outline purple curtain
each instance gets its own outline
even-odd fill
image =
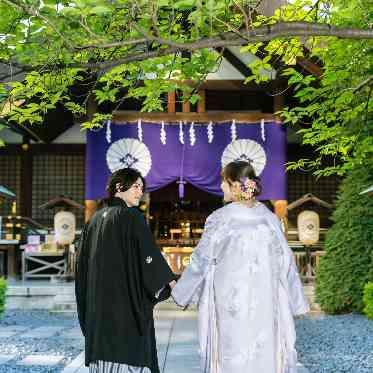
[[[116,169],[129,166],[139,169],[146,177],[148,191],[154,191],[174,181],[178,181],[181,196],[183,192],[183,184],[187,182],[207,192],[222,196],[220,174],[223,163],[231,160],[242,159],[250,161],[260,174],[263,186],[263,191],[259,199],[287,199],[287,184],[285,168],[286,156],[286,127],[278,123],[252,124],[237,124],[232,129],[232,122],[215,124],[211,127],[209,137],[207,125],[194,125],[194,132],[190,124],[182,125],[182,136],[180,136],[180,128],[178,124],[166,125],[151,123],[142,123],[140,132],[137,124],[112,124],[108,130],[106,126],[97,131],[88,131],[87,136],[86,173],[86,199],[99,199],[106,195],[105,190],[106,182],[110,173]],[[232,142],[232,131],[236,139]]]

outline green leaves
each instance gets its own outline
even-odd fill
[[[6,298],[7,287],[7,283],[5,279],[4,278],[0,278],[0,317],[1,317],[5,310]]]
[[[251,71],[245,82],[261,85],[280,75],[287,78],[299,103],[296,107],[287,108],[281,113],[286,124],[300,126],[304,144],[315,146],[321,158],[333,156],[338,160],[335,172],[342,173],[352,168],[355,163],[364,162],[370,154],[372,126],[372,100],[367,86],[354,90],[373,72],[371,55],[373,50],[372,41],[314,37],[294,37],[286,32],[267,42],[250,42],[252,36],[265,35],[271,26],[279,22],[316,21],[325,24],[369,28],[370,22],[366,12],[370,0],[333,0],[327,3],[308,0],[295,0],[276,10],[273,16],[260,15],[253,1],[201,0],[119,0],[115,2],[104,0],[81,0],[63,1],[51,0],[21,2],[23,9],[0,0],[0,61],[7,66],[25,65],[28,72],[23,80],[0,85],[0,105],[8,99],[25,101],[24,105],[12,108],[7,118],[26,124],[42,122],[46,112],[61,104],[77,116],[85,113],[85,98],[92,93],[98,104],[111,103],[100,107],[116,107],[128,98],[134,98],[142,102],[142,111],[164,110],[167,91],[178,90],[183,98],[194,104],[200,99],[196,91],[209,73],[217,70],[222,59],[212,44],[188,51],[177,44],[189,45],[199,40],[208,40],[228,43],[230,38],[240,35],[248,44],[240,49]],[[323,67],[321,79],[298,69],[291,68],[307,50],[308,57]],[[72,93],[71,87],[77,84],[84,75],[94,76],[78,100]],[[97,113],[93,125],[106,118],[107,113]],[[255,27],[266,26],[264,33],[259,34]],[[321,167],[319,157],[317,163],[310,163],[309,167]],[[275,72],[272,65],[286,67]],[[162,56],[170,47],[173,54]],[[138,63],[138,55],[145,59]],[[248,13],[241,13],[244,7]],[[330,173],[333,167],[324,171]]]
[[[196,6],[197,1],[195,0],[176,0],[173,5],[175,9],[181,10],[185,10],[193,8],[195,6]]]
[[[373,319],[373,282],[369,282],[365,285],[364,290],[363,298],[364,306],[364,312],[365,314],[368,318]]]
[[[363,298],[364,287],[368,281],[373,281],[373,199],[367,195],[360,195],[361,191],[373,184],[373,157],[362,164],[356,162],[353,168],[349,169],[339,191],[335,210],[332,216],[334,224],[328,232],[325,243],[326,255],[322,258],[316,277],[316,297],[324,311],[331,313],[362,312],[364,307]],[[366,306],[371,304],[371,291],[369,287],[368,293],[364,298]]]

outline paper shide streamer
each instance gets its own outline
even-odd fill
[[[111,143],[111,120],[108,120],[106,124],[107,124],[106,133],[106,139],[108,143]]]
[[[212,121],[210,121],[207,127],[207,133],[208,139],[208,143],[212,143],[214,138],[213,125]]]
[[[165,129],[165,125],[164,121],[162,121],[161,126],[160,136],[160,140],[163,145],[167,145],[166,144],[167,137]]]
[[[143,136],[142,123],[141,119],[138,119],[138,138],[140,142],[143,142]]]
[[[236,120],[234,119],[232,120],[231,129],[231,137],[232,141],[235,141],[237,139],[237,135]]]
[[[179,140],[181,144],[184,144],[184,139],[183,124],[181,120],[179,123]]]
[[[189,132],[190,138],[190,145],[193,146],[194,146],[196,141],[196,137],[194,125],[194,122],[192,122],[190,128]]]

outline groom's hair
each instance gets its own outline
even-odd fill
[[[118,185],[121,192],[123,192],[131,188],[132,185],[140,178],[142,181],[144,186],[143,189],[145,192],[146,185],[145,180],[139,171],[135,169],[131,168],[124,168],[116,171],[111,175],[108,181],[106,189],[109,198],[113,198],[118,190]]]
[[[257,177],[255,171],[253,167],[249,162],[245,161],[238,160],[228,163],[223,169],[221,174],[223,179],[227,181],[230,185],[234,182],[240,182],[244,178],[248,178],[251,180],[255,181],[257,186],[253,196],[256,196],[260,194],[262,190],[261,181],[259,177]]]

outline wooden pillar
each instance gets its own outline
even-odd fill
[[[275,211],[275,213],[279,218],[283,218],[287,217],[287,211],[288,201],[286,200],[275,200],[273,203]]]
[[[287,211],[288,201],[286,200],[275,200],[273,202],[275,213],[279,218],[281,220],[285,233],[286,234],[287,234],[288,224],[287,215]]]
[[[185,113],[190,113],[191,109],[190,107],[191,105],[190,106],[189,96],[186,96],[186,94],[183,98],[184,100],[182,104],[182,112]]]
[[[284,108],[285,102],[285,98],[284,94],[274,95],[274,103],[273,112],[275,113],[282,110]]]
[[[188,101],[184,101],[182,105],[182,112],[187,113],[191,112],[190,111],[190,101],[186,100]]]
[[[176,111],[176,95],[175,91],[171,91],[173,92],[168,92],[168,102],[167,109],[168,113],[175,113]]]
[[[205,90],[200,90],[199,89],[198,94],[200,97],[200,98],[197,104],[197,111],[198,113],[202,113],[206,112],[206,95]]]
[[[96,200],[85,200],[85,222],[88,222],[91,218],[97,209],[98,204]],[[93,95],[90,95],[88,99],[87,106],[87,113],[86,115],[88,120],[92,120],[94,116],[94,115],[97,111],[97,103],[95,100]]]
[[[85,200],[85,222],[88,222],[91,218],[97,209],[98,204],[96,200]]]
[[[24,139],[24,142],[21,147],[21,173],[20,194],[20,198],[18,199],[20,202],[20,208],[16,208],[21,216],[32,217],[32,186],[33,164],[33,157],[30,145],[28,139]]]

